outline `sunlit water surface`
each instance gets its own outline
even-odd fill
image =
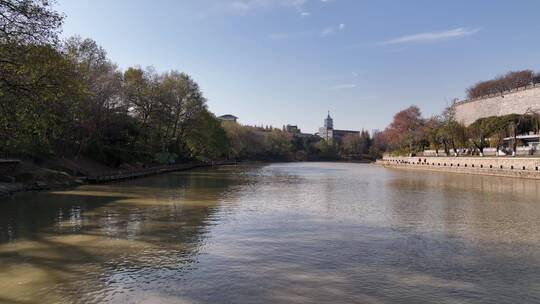
[[[540,183],[536,181],[502,178],[391,170],[369,165],[324,163],[297,163],[260,166],[243,166],[175,173],[109,185],[85,186],[68,191],[24,193],[0,201],[0,303],[540,303]]]

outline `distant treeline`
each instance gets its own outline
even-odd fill
[[[197,83],[188,75],[179,71],[158,72],[151,68],[132,67],[121,71],[107,56],[106,51],[92,40],[73,37],[61,42],[58,36],[64,16],[53,10],[51,1],[37,0],[2,0],[0,4],[0,153],[13,154],[36,159],[85,156],[115,166],[125,163],[148,162],[170,163],[191,160],[211,160],[229,158],[244,160],[291,160],[361,158],[379,153],[366,131],[359,136],[345,138],[342,142],[326,143],[316,136],[304,137],[274,128],[259,129],[234,123],[222,123],[208,110],[205,99]]]
[[[231,145],[230,150],[232,155],[240,159],[313,161],[320,160],[367,160],[374,159],[381,155],[382,151],[378,147],[367,131],[363,131],[358,135],[350,134],[339,140],[335,140],[327,142],[319,137],[296,133],[287,132],[285,128],[282,130],[269,127],[264,127],[245,126],[235,123],[225,121],[224,126]]]

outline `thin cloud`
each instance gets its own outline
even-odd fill
[[[340,84],[332,86],[328,89],[335,90],[352,89],[357,87],[357,85],[355,84]]]
[[[332,26],[330,26],[325,28],[321,31],[321,35],[324,36],[328,36],[334,34],[336,31],[334,27]]]
[[[325,77],[324,78],[324,79],[329,80],[344,80],[357,78],[366,73],[366,71],[352,71],[354,72],[339,74],[332,75]]]
[[[337,26],[330,26],[325,28],[320,31],[314,31],[310,30],[306,31],[286,32],[282,33],[273,33],[269,35],[269,38],[273,40],[282,40],[299,38],[308,37],[313,37],[319,35],[323,37],[329,36],[345,30],[345,24],[341,24]]]
[[[404,36],[393,39],[387,40],[379,43],[379,45],[393,45],[400,44],[423,43],[429,43],[447,40],[452,39],[457,39],[476,34],[481,30],[478,28],[457,28],[449,30],[437,32],[428,32],[409,35]]]
[[[345,30],[346,26],[344,23],[342,23],[337,26],[329,26],[320,31],[321,36],[327,36],[335,34],[338,32],[341,32]]]
[[[228,1],[219,4],[220,7],[228,10],[233,12],[244,13],[248,13],[256,10],[261,9],[276,7],[292,8],[296,9],[301,10],[305,4],[307,0],[234,0]]]

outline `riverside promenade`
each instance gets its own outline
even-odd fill
[[[466,174],[472,174],[535,179],[540,179],[540,158],[536,157],[427,157],[423,156],[409,157],[394,157],[386,156],[381,160],[377,160],[376,164],[391,168],[431,171],[457,173]]]

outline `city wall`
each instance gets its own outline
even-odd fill
[[[540,179],[540,158],[510,157],[383,157],[383,159],[377,161],[377,164],[387,167],[394,168],[412,169],[442,172],[485,175],[523,178],[536,179]]]
[[[540,84],[536,84],[497,94],[486,96],[481,98],[468,100],[457,102],[454,106],[456,120],[470,126],[476,120],[480,118],[492,116],[500,116],[510,114],[524,114],[528,109],[540,111]]]

